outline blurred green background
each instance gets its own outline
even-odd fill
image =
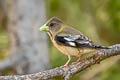
[[[106,46],[115,44],[120,43],[120,0],[46,0],[47,15],[47,19],[51,18],[51,17],[55,16],[61,19],[67,24],[75,28],[80,30],[82,33],[86,35],[97,44],[105,45]],[[71,80],[86,80],[85,76],[86,77],[90,77],[86,75],[89,75],[94,74],[96,75],[92,76],[92,80],[120,80],[120,59],[118,59],[114,65],[109,65],[110,64],[109,58],[108,61],[107,60],[102,62],[101,64],[98,64],[98,66],[104,63],[105,64],[107,63],[108,65],[106,65],[107,66],[101,68],[101,72],[97,72],[93,69],[97,70],[97,66],[92,67],[74,76]],[[8,38],[8,33],[5,26],[6,20],[2,12],[0,12],[0,16],[4,18],[1,19],[3,19],[1,23],[0,21],[0,58],[1,60],[7,56],[7,55],[3,53],[7,53],[9,43]],[[50,54],[52,66],[53,68],[65,64],[66,60],[67,62],[67,57],[63,55],[52,45],[50,40],[49,39],[51,54]],[[90,74],[89,73],[89,71],[94,72]],[[54,80],[62,80],[57,78]],[[116,57],[112,58],[110,59],[114,59]],[[112,61],[114,60],[110,60]],[[109,61],[109,63],[107,62]],[[65,58],[62,58],[63,57]]]

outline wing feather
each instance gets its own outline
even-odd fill
[[[56,35],[55,40],[58,44],[68,46],[82,48],[89,48],[102,49],[111,49],[108,47],[98,45],[94,45],[92,41],[87,37],[83,35],[69,35],[67,36],[57,36]]]
[[[92,41],[86,37],[85,37],[82,35],[70,35],[66,36],[56,36],[56,38],[55,39],[58,44],[60,44],[73,47],[81,47],[79,48],[86,47],[91,47],[92,43]]]

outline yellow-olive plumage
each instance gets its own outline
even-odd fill
[[[91,53],[92,53],[99,49],[108,49],[108,47],[101,46],[93,44],[93,43],[89,38],[85,36],[79,31],[65,24],[59,19],[55,17],[54,17],[49,20],[41,27],[40,28],[41,31],[45,31],[49,34],[50,38],[54,45],[59,51],[65,55],[67,55],[69,59],[66,63],[65,66],[67,66],[71,59],[71,56],[79,57],[78,58],[79,61],[83,56],[88,55]]]

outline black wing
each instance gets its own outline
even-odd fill
[[[81,35],[70,35],[68,36],[56,36],[55,39],[58,44],[60,44],[73,47],[90,47],[90,46],[92,42],[92,41],[88,39],[88,38]]]
[[[85,48],[83,47],[90,48],[99,48],[97,49],[102,48],[103,49],[107,48],[107,47],[96,45],[94,45],[90,39],[82,35],[71,35],[67,36],[57,36],[56,35],[55,40],[58,44],[68,46],[74,47]]]

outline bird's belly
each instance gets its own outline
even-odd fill
[[[69,56],[67,55],[72,56],[80,57],[82,55],[86,55],[86,54],[95,52],[95,49],[85,48],[78,48],[72,47],[61,45],[56,45],[55,42],[54,40],[53,42],[55,46],[59,51],[65,55]]]
[[[76,48],[64,46],[60,47],[57,49],[65,55],[76,56],[80,56],[80,53],[78,49]]]

